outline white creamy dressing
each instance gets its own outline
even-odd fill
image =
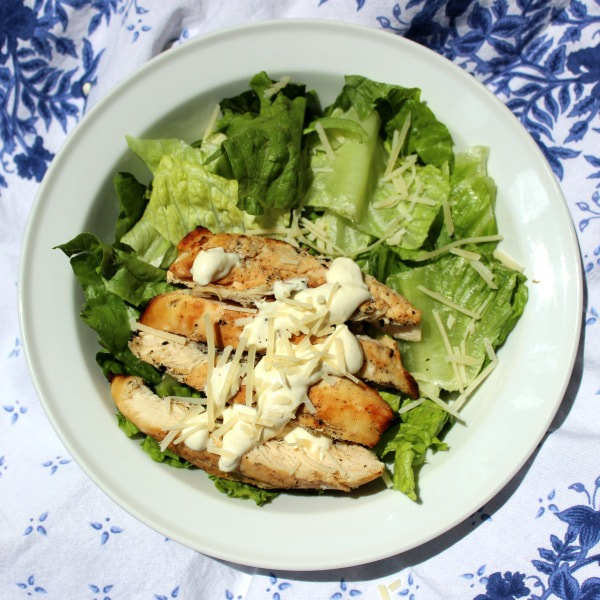
[[[296,426],[289,429],[282,438],[287,444],[301,448],[307,452],[309,456],[318,462],[323,460],[331,445],[331,438],[325,435],[317,433],[312,433],[301,427]]]
[[[244,454],[257,445],[280,434],[302,404],[310,404],[307,389],[328,374],[342,376],[355,373],[361,368],[364,358],[360,343],[345,323],[361,304],[371,297],[359,266],[349,258],[341,257],[334,260],[327,272],[325,284],[310,289],[305,278],[274,282],[273,290],[275,301],[257,301],[258,314],[244,327],[241,338],[246,339],[246,349],[253,347],[264,354],[253,369],[252,379],[254,405],[239,404],[227,405],[227,401],[239,391],[242,384],[249,385],[249,374],[237,361],[220,362],[212,369],[207,388],[207,400],[213,419],[222,418],[222,424],[215,425],[215,432],[223,431],[221,447],[212,447],[208,435],[211,424],[206,412],[190,419],[190,434],[185,441],[186,445],[195,450],[207,449],[220,454],[219,469],[225,472],[233,471]],[[332,445],[329,436],[316,435],[295,426],[282,438],[289,444],[304,448],[310,455],[321,456]],[[292,336],[302,336],[301,341],[292,343]],[[312,344],[310,336],[320,338]]]
[[[218,247],[200,251],[194,260],[191,271],[193,281],[199,285],[207,285],[213,281],[217,281],[227,276],[233,267],[240,263],[240,259],[238,254],[225,252],[223,248]]]

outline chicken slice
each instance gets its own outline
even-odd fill
[[[329,259],[314,256],[306,251],[279,240],[249,235],[220,233],[215,234],[204,228],[197,228],[184,237],[178,246],[178,256],[169,269],[167,276],[168,280],[201,290],[207,294],[234,301],[243,305],[250,305],[257,297],[269,292],[274,281],[305,278],[310,288],[325,284],[327,270],[330,263]],[[392,325],[400,335],[418,336],[422,313],[401,295],[369,275],[364,277],[372,298],[362,303],[353,316],[352,320],[373,322],[382,327]],[[194,261],[199,252],[213,248],[222,248],[225,252],[236,254],[241,260],[225,277],[205,286],[199,286],[193,282],[191,272]]]
[[[206,450],[196,451],[189,448],[183,443],[169,445],[169,449],[208,473],[220,477],[252,484],[267,489],[328,489],[348,492],[374,480],[382,475],[384,467],[374,454],[362,446],[335,440],[323,461],[315,461],[301,448],[289,444],[280,439],[272,439],[253,448],[243,456],[236,470],[232,472],[221,472],[218,467],[219,455]],[[170,429],[189,415],[190,405],[166,401],[155,394],[144,384],[141,378],[116,375],[111,382],[111,392],[118,410],[144,433],[161,442]]]
[[[143,324],[152,328],[181,335],[198,342],[206,342],[206,331],[204,315],[208,315],[213,326],[215,345],[220,348],[230,345],[236,348],[243,329],[243,325],[236,325],[236,322],[252,317],[253,314],[214,300],[196,295],[184,290],[157,295],[150,301],[139,320]],[[357,336],[364,355],[363,365],[355,375],[360,378],[382,386],[395,388],[414,398],[418,397],[418,384],[403,366],[400,353],[394,340],[375,339],[364,336]]]
[[[313,431],[369,447],[373,447],[390,424],[393,418],[393,412],[389,406],[376,391],[361,382],[356,383],[344,378],[332,376],[311,386],[308,391],[309,400],[314,408],[313,412],[304,404],[297,410],[296,419],[298,424]],[[206,348],[193,342],[183,344],[168,341],[148,333],[139,333],[130,341],[130,349],[135,356],[170,374],[179,381],[199,390],[204,391],[208,370],[208,357]],[[245,404],[246,388],[242,386],[232,401]]]

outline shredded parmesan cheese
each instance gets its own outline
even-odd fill
[[[424,402],[424,398],[420,398],[410,402],[402,407],[397,411],[399,415],[403,414],[422,404]]]
[[[220,110],[220,105],[217,103],[213,109],[210,118],[202,138],[203,141],[206,141],[214,131],[214,127],[216,123]]]
[[[333,149],[330,143],[322,124],[318,120],[315,125],[315,130],[324,148],[325,152],[330,160],[335,160],[335,154]]]
[[[495,282],[493,274],[490,269],[481,262],[477,260],[468,260],[469,263],[478,273],[489,287],[494,290],[499,288]]]
[[[441,294],[437,292],[431,290],[421,285],[417,286],[418,290],[441,303],[457,311],[462,313],[475,319],[479,318],[478,314],[450,300]]]
[[[487,378],[496,367],[499,362],[496,360],[489,363],[462,393],[456,400],[454,404],[454,409],[459,412],[461,409],[468,400],[477,387]]]
[[[212,373],[214,369],[216,352],[213,325],[208,314],[206,312],[203,317],[207,347],[207,352],[208,358],[207,362],[208,366],[206,383],[207,409],[209,426],[214,423],[215,415],[214,397],[213,397],[211,381],[212,377]]]
[[[448,252],[453,248],[465,245],[478,244],[501,241],[504,237],[501,235],[492,235],[488,236],[483,236],[468,238],[464,238],[460,240],[456,240],[442,247],[432,251],[426,252],[415,258],[413,260],[420,262],[425,261]]]
[[[380,597],[381,600],[390,600],[390,596],[388,590],[383,584],[378,584],[378,589]]]
[[[505,253],[497,249],[493,250],[493,256],[498,260],[506,267],[510,269],[515,270],[522,273],[525,270],[523,266],[510,257]]]
[[[433,316],[443,341],[446,351],[449,356],[453,354],[451,345],[447,334],[438,312],[436,310],[432,310]],[[452,362],[449,364],[451,364],[457,383],[460,392],[462,393],[464,389],[462,383],[458,370],[456,363]]]
[[[496,361],[497,357],[492,345],[491,340],[490,342],[489,338],[485,337],[483,340],[484,346],[488,357],[491,362]]]
[[[480,260],[481,256],[480,254],[457,247],[449,249],[449,253],[459,256],[468,260]]]
[[[444,219],[444,223],[447,231],[450,236],[454,234],[454,224],[452,218],[451,209],[448,201],[445,197],[442,203],[443,215]]]
[[[265,89],[262,96],[266,99],[270,98],[288,85],[291,79],[291,76],[283,76],[277,81],[268,88]]]
[[[401,131],[395,130],[393,134],[390,155],[384,173],[384,177],[389,175],[393,170],[407,135],[411,123],[410,114],[408,114],[404,121]]]
[[[150,334],[156,337],[164,340],[182,345],[185,345],[188,341],[186,337],[150,327],[141,323],[138,321],[132,320],[130,323],[130,328],[134,331],[139,331]]]

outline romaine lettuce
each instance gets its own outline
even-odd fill
[[[437,311],[452,346],[458,354],[464,354],[472,358],[475,363],[464,367],[466,386],[474,379],[486,361],[485,338],[496,348],[501,345],[523,311],[527,297],[524,276],[518,272],[507,268],[496,261],[489,262],[482,258],[493,274],[498,289],[493,291],[466,259],[448,253],[430,264],[397,272],[386,279],[386,284],[399,292],[422,310],[422,339],[420,343],[400,342],[404,365],[409,371],[423,374],[428,381],[448,391],[458,391],[459,385],[441,334],[432,311]],[[420,286],[439,294],[470,311],[477,313],[483,308],[480,318],[474,318],[447,306],[420,290]]]

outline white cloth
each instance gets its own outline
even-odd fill
[[[600,359],[600,190],[600,118],[600,4],[598,0],[434,1],[346,0],[223,1],[171,0],[2,0],[0,7],[0,197],[0,382],[0,597],[7,600],[29,597],[100,599],[172,598],[274,600],[406,597],[421,600],[441,598],[504,600],[526,597],[590,600],[600,598]],[[575,369],[561,409],[538,451],[504,490],[479,512],[446,534],[417,549],[379,563],[340,570],[311,573],[265,571],[233,565],[209,558],[167,539],[138,522],[110,500],[82,472],[58,440],[39,403],[28,372],[20,340],[17,299],[18,260],[27,217],[46,165],[87,108],[105,96],[119,81],[165,49],[208,32],[253,21],[279,18],[318,18],[356,23],[408,36],[435,49],[474,74],[513,110],[544,149],[564,192],[579,237],[587,287],[583,336]]]

